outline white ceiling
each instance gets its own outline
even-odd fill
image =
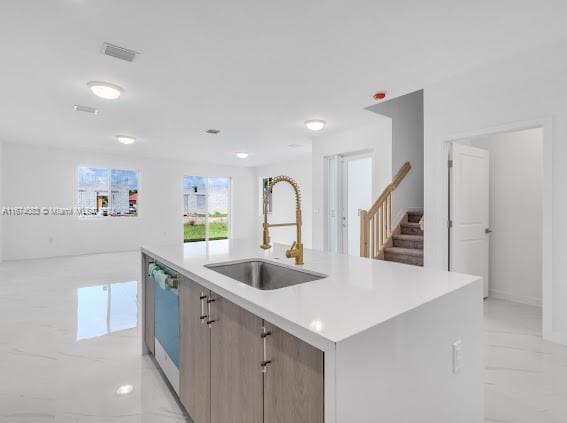
[[[535,46],[567,37],[567,2],[563,0],[386,0],[199,0],[4,0],[0,6],[0,71],[2,90],[0,101],[0,140],[212,162],[221,164],[258,165],[309,152],[312,143],[302,121],[315,117],[329,121],[326,133],[360,125],[373,117],[363,108],[372,104],[371,94],[380,88],[396,94],[423,87],[424,84]],[[106,80],[125,87],[123,98],[113,102],[97,99],[84,84],[92,80]],[[142,52],[133,64],[102,55],[101,44],[106,41]],[[131,147],[118,144],[112,137],[119,133],[133,134],[140,141]],[[98,117],[72,111],[74,103],[100,108]],[[233,156],[236,151],[250,151],[250,158],[244,161]],[[220,136],[205,135],[207,128],[222,129]],[[301,148],[290,148],[288,144],[301,144]]]

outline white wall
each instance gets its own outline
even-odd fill
[[[392,150],[392,124],[390,118],[369,113],[368,124],[352,129],[330,134],[322,134],[314,138],[312,147],[313,215],[313,248],[322,250],[326,250],[325,239],[325,229],[327,221],[326,208],[325,157],[338,154],[345,154],[365,150],[373,150],[373,198],[377,197],[391,180],[392,170],[391,154]]]
[[[312,200],[313,196],[312,187],[311,155],[300,158],[256,168],[256,190],[257,200],[256,204],[257,228],[256,232],[261,240],[262,224],[263,219],[260,213],[260,198],[262,194],[258,180],[264,177],[283,175],[292,176],[299,184],[302,196],[302,216],[303,224],[302,231],[303,243],[306,248],[312,248]],[[269,223],[282,223],[295,222],[295,194],[290,184],[278,183],[273,191],[272,200],[274,205],[272,213],[269,217]],[[271,241],[290,244],[295,240],[295,227],[284,227],[282,228],[270,228]]]
[[[4,204],[3,199],[3,189],[4,171],[5,165],[4,167],[3,154],[3,148],[4,144],[0,141],[0,213]],[[4,236],[3,227],[4,217],[0,214],[0,263],[3,261],[3,242]]]
[[[400,169],[404,163],[411,162],[412,170],[393,194],[392,215],[396,223],[407,210],[423,210],[424,198],[424,124],[423,91],[421,90],[388,101],[371,106],[367,110],[390,117],[392,121],[392,178]]]
[[[489,151],[490,157],[490,226],[493,231],[490,237],[490,296],[535,305],[541,305],[542,293],[542,189],[543,167],[543,132],[541,128],[537,128],[523,131],[504,133],[473,138],[469,144]]]
[[[139,216],[135,218],[79,218],[75,216],[5,217],[3,243],[4,259],[17,259],[82,254],[136,249],[145,243],[152,242],[167,243],[182,242],[183,175],[224,176],[232,177],[232,234],[234,238],[252,237],[256,232],[255,172],[252,168],[218,166],[119,155],[100,154],[91,152],[53,149],[9,143],[4,143],[4,190],[3,203],[7,206],[77,207],[78,166],[109,167],[139,170]]]
[[[445,141],[458,139],[472,132],[536,119],[549,118],[553,131],[544,130],[544,203],[553,205],[543,209],[543,218],[547,225],[544,229],[544,278],[551,280],[549,292],[544,292],[544,317],[544,331],[547,338],[567,343],[567,237],[567,222],[563,217],[567,204],[567,194],[563,182],[567,177],[567,66],[564,53],[567,47],[566,43],[562,42],[507,59],[425,87],[425,208],[426,212],[425,261],[426,266],[442,268],[447,267],[447,202]],[[554,183],[551,190],[549,183],[551,175]]]

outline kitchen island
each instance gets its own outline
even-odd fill
[[[482,281],[479,277],[305,249],[305,265],[297,266],[285,256],[286,246],[276,244],[271,250],[262,250],[254,239],[142,247],[144,351],[153,355],[195,423],[281,422],[300,423],[360,423],[389,422],[481,423],[483,419],[482,386]],[[263,290],[220,273],[210,266],[220,263],[236,263],[252,259],[309,272],[320,279],[276,289]],[[159,302],[164,293],[148,274],[148,266],[153,263],[165,269],[173,283],[169,289],[178,299],[178,308],[163,305],[175,297]]]

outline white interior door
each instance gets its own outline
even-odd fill
[[[327,246],[327,250],[331,252],[340,252],[340,241],[341,235],[339,219],[340,198],[339,191],[340,182],[339,181],[339,156],[333,156],[326,159],[327,165]]]
[[[489,151],[456,143],[452,145],[452,167],[450,171],[450,217],[452,226],[450,232],[450,269],[453,271],[482,276],[484,281],[484,297],[488,297],[489,283]]]
[[[364,209],[368,209],[372,203],[372,158],[368,156],[360,157],[343,157],[342,175],[343,181],[342,222],[343,228],[342,233],[343,253],[356,256],[360,256],[360,225],[359,210]]]

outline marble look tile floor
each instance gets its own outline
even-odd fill
[[[485,423],[567,423],[567,347],[544,341],[541,337],[541,327],[542,321],[541,308],[492,299],[488,299],[485,303],[485,406]]]
[[[42,423],[46,422],[83,423],[115,422],[126,423],[188,422],[151,360],[140,355],[141,337],[139,299],[139,253],[119,253],[1,263],[0,269],[0,423]],[[485,302],[486,329],[485,369],[486,423],[567,423],[567,348],[543,341],[541,337],[541,309],[490,299]],[[117,390],[128,385],[133,387],[132,393],[118,395]]]
[[[4,263],[0,264],[0,423],[24,423],[87,423],[104,422],[137,423],[188,422],[151,360],[141,355],[141,339],[138,302],[140,261],[138,253],[120,253]],[[116,394],[119,387],[133,386],[132,392],[125,395]]]

